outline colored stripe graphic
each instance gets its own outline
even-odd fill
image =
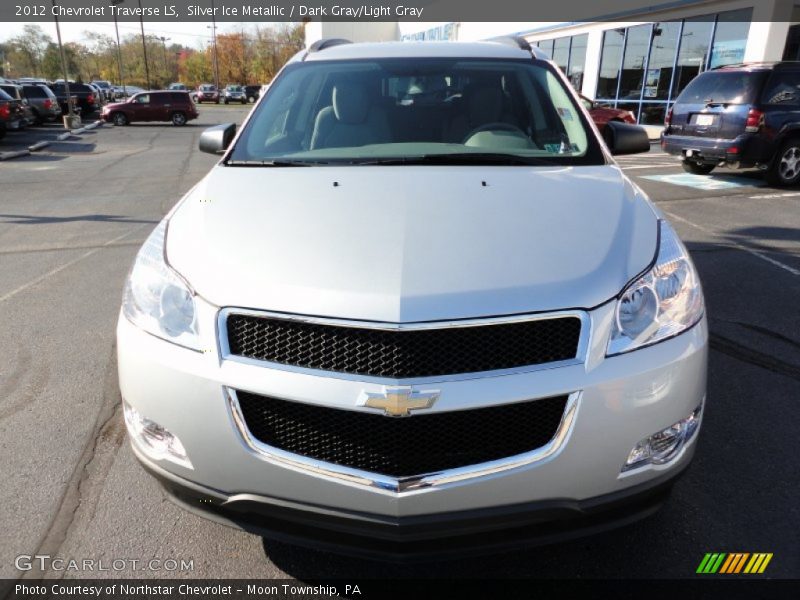
[[[701,562],[697,568],[696,573],[701,574],[737,574],[741,573],[748,574],[762,574],[773,557],[773,553],[706,553]]]

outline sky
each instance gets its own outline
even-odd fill
[[[211,22],[206,23],[198,22],[181,23],[173,22],[145,22],[145,33],[170,38],[170,43],[176,43],[195,48],[202,47],[211,40]],[[94,22],[60,23],[63,42],[80,42],[84,40],[84,31],[92,31],[106,34],[115,37],[114,22]],[[0,43],[21,33],[24,26],[30,23],[2,22],[0,26]],[[232,32],[251,29],[254,23],[242,23],[226,22],[217,24],[217,33]],[[140,24],[135,22],[119,23],[120,38],[124,38],[127,34],[140,34]],[[56,30],[54,22],[37,23],[55,42]],[[259,25],[267,26],[271,23],[259,23]]]

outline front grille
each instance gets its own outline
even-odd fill
[[[282,364],[343,373],[390,378],[424,377],[505,369],[571,359],[577,356],[582,320],[572,316],[517,322],[423,329],[387,330],[313,323],[263,316],[232,314],[227,317],[228,344],[231,354]]]
[[[283,400],[239,391],[237,397],[246,426],[254,438],[266,445],[309,458],[397,478],[438,472],[443,470],[472,465],[529,452],[547,444],[554,436],[562,419],[568,396],[563,396],[469,410],[423,414],[397,418],[357,411],[337,409]]]

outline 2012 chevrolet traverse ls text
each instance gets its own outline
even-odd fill
[[[393,559],[423,558],[447,551],[477,551],[576,536],[652,514],[694,453],[706,392],[707,331],[701,287],[692,261],[669,223],[613,161],[611,153],[646,151],[649,140],[636,125],[610,123],[603,141],[557,66],[524,42],[352,44],[327,39],[290,60],[236,134],[234,125],[217,126],[202,134],[200,149],[221,154],[221,160],[157,226],[139,252],[127,282],[117,331],[120,384],[127,426],[137,458],[183,506],[222,522],[299,543]]]

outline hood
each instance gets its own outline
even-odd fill
[[[167,239],[167,256],[172,266],[190,282],[198,294],[214,304],[338,318],[401,322],[470,318],[596,306],[613,297],[652,261],[657,247],[657,216],[642,195],[615,166],[581,167],[495,167],[381,166],[252,168],[217,165],[184,200],[171,217]]]

